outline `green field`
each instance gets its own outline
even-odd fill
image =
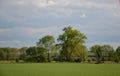
[[[120,76],[120,64],[88,64],[72,63],[21,63],[19,64],[15,63],[13,64],[0,64],[0,76]]]

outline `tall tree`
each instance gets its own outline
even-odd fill
[[[51,52],[51,56],[53,61],[58,61],[59,55],[59,53],[57,45],[54,45],[52,48]]]
[[[114,50],[112,46],[108,45],[103,45],[102,47],[101,45],[102,55],[103,59],[104,57],[104,60],[114,60]]]
[[[62,54],[65,60],[70,61],[71,56],[74,51],[74,49],[77,45],[81,44],[80,45],[84,43],[87,38],[86,35],[85,35],[79,31],[75,29],[75,30],[71,27],[69,26],[67,27],[66,27],[62,30],[64,31],[62,35],[59,35],[58,41],[59,41],[62,48],[61,54]]]
[[[5,58],[5,54],[4,49],[3,51],[0,47],[0,60],[4,60]]]
[[[20,52],[19,57],[21,60],[25,60],[26,56],[26,50],[29,48],[25,47],[23,47],[19,49],[19,54]]]
[[[120,46],[118,46],[118,48],[116,50],[116,54],[118,58],[119,61],[120,59]]]
[[[10,48],[9,53],[9,57],[12,61],[13,60],[17,59],[19,55],[18,56],[19,52],[17,48]]]
[[[43,48],[47,49],[48,53],[48,62],[52,61],[51,60],[50,53],[52,49],[53,45],[54,47],[54,41],[55,43],[54,38],[55,37],[48,35],[43,37],[38,41],[40,42],[37,42],[37,46],[39,47],[43,47]]]
[[[18,58],[18,56],[19,52],[17,48],[3,47],[5,48],[0,48],[0,55],[1,53],[0,57],[1,57],[6,60],[16,60],[14,59]]]
[[[98,63],[101,63],[102,57],[102,53],[101,46],[99,45],[95,45],[90,48],[92,53],[93,52],[94,52],[97,59]]]

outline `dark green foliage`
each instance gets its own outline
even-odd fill
[[[26,50],[26,54],[29,56],[33,56],[37,54],[37,48],[35,47],[31,47]]]
[[[115,58],[115,62],[118,63],[120,62],[118,61],[120,61],[118,56],[117,55],[116,53]]]
[[[95,45],[91,47],[91,52],[94,52],[95,54],[96,60],[97,58],[97,63],[101,63],[102,59],[102,50],[100,48],[102,47],[99,45]]]
[[[116,54],[119,60],[120,60],[120,45],[116,50]]]
[[[91,59],[86,60],[90,63],[91,61]]]
[[[0,50],[0,60],[4,60],[6,55],[5,56],[5,52],[2,50]]]
[[[26,52],[27,56],[26,61],[29,62],[46,62],[47,57],[46,56],[46,49],[45,49],[41,47],[32,47],[28,48]]]
[[[14,61],[19,62],[19,58],[15,58],[17,59]]]

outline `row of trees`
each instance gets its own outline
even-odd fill
[[[84,44],[86,39],[87,39],[86,35],[85,35],[79,31],[69,26],[70,27],[65,27],[63,30],[63,34],[59,35],[59,36],[57,40],[58,41],[56,45],[55,40],[53,36],[49,35],[43,37],[38,41],[36,46],[27,48],[28,47],[23,47],[19,49],[15,48],[0,48],[0,59],[3,60],[23,60],[29,62],[43,62],[60,61],[75,62],[79,62],[87,60],[89,55],[88,53],[88,49],[87,48]],[[120,59],[120,47],[118,47],[116,51],[109,45],[105,45],[101,46],[99,45],[95,45],[91,47],[89,52],[94,53],[93,58],[99,63],[106,61],[114,61],[118,62]]]
[[[116,51],[114,50],[112,46],[108,45],[102,45],[104,46],[97,45],[92,46],[90,49],[91,49],[91,53],[92,51],[95,55],[95,57],[98,62],[96,63],[103,63],[105,61],[112,61],[119,62],[120,58],[120,47],[117,48]]]
[[[17,58],[18,56],[18,52],[19,52],[17,48],[11,48],[8,47],[4,48],[0,48],[0,60],[13,60]]]

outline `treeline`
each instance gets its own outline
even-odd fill
[[[98,63],[104,63],[104,61],[112,61],[118,63],[120,60],[120,45],[115,51],[112,46],[108,45],[102,45],[104,46],[96,45],[95,45],[90,48],[90,52],[94,53],[94,57],[96,58],[94,58],[97,62]]]
[[[63,33],[57,38],[57,43],[56,45],[55,40],[53,36],[49,35],[45,36],[40,39],[39,40],[36,44],[36,46],[30,47],[23,47],[19,49],[15,48],[6,47],[4,48],[0,48],[0,60],[15,60],[16,62],[20,62],[22,60],[24,62],[50,62],[54,61],[61,62],[77,62],[88,61],[86,62],[96,61],[98,63],[103,63],[105,61],[110,61],[117,62],[117,64],[120,60],[120,47],[119,47],[115,50],[109,45],[102,45],[104,46],[96,45],[92,46],[88,52],[88,50],[86,46],[84,44],[86,39],[87,39],[86,35],[77,30],[72,28],[73,27],[68,26],[63,29]]]

